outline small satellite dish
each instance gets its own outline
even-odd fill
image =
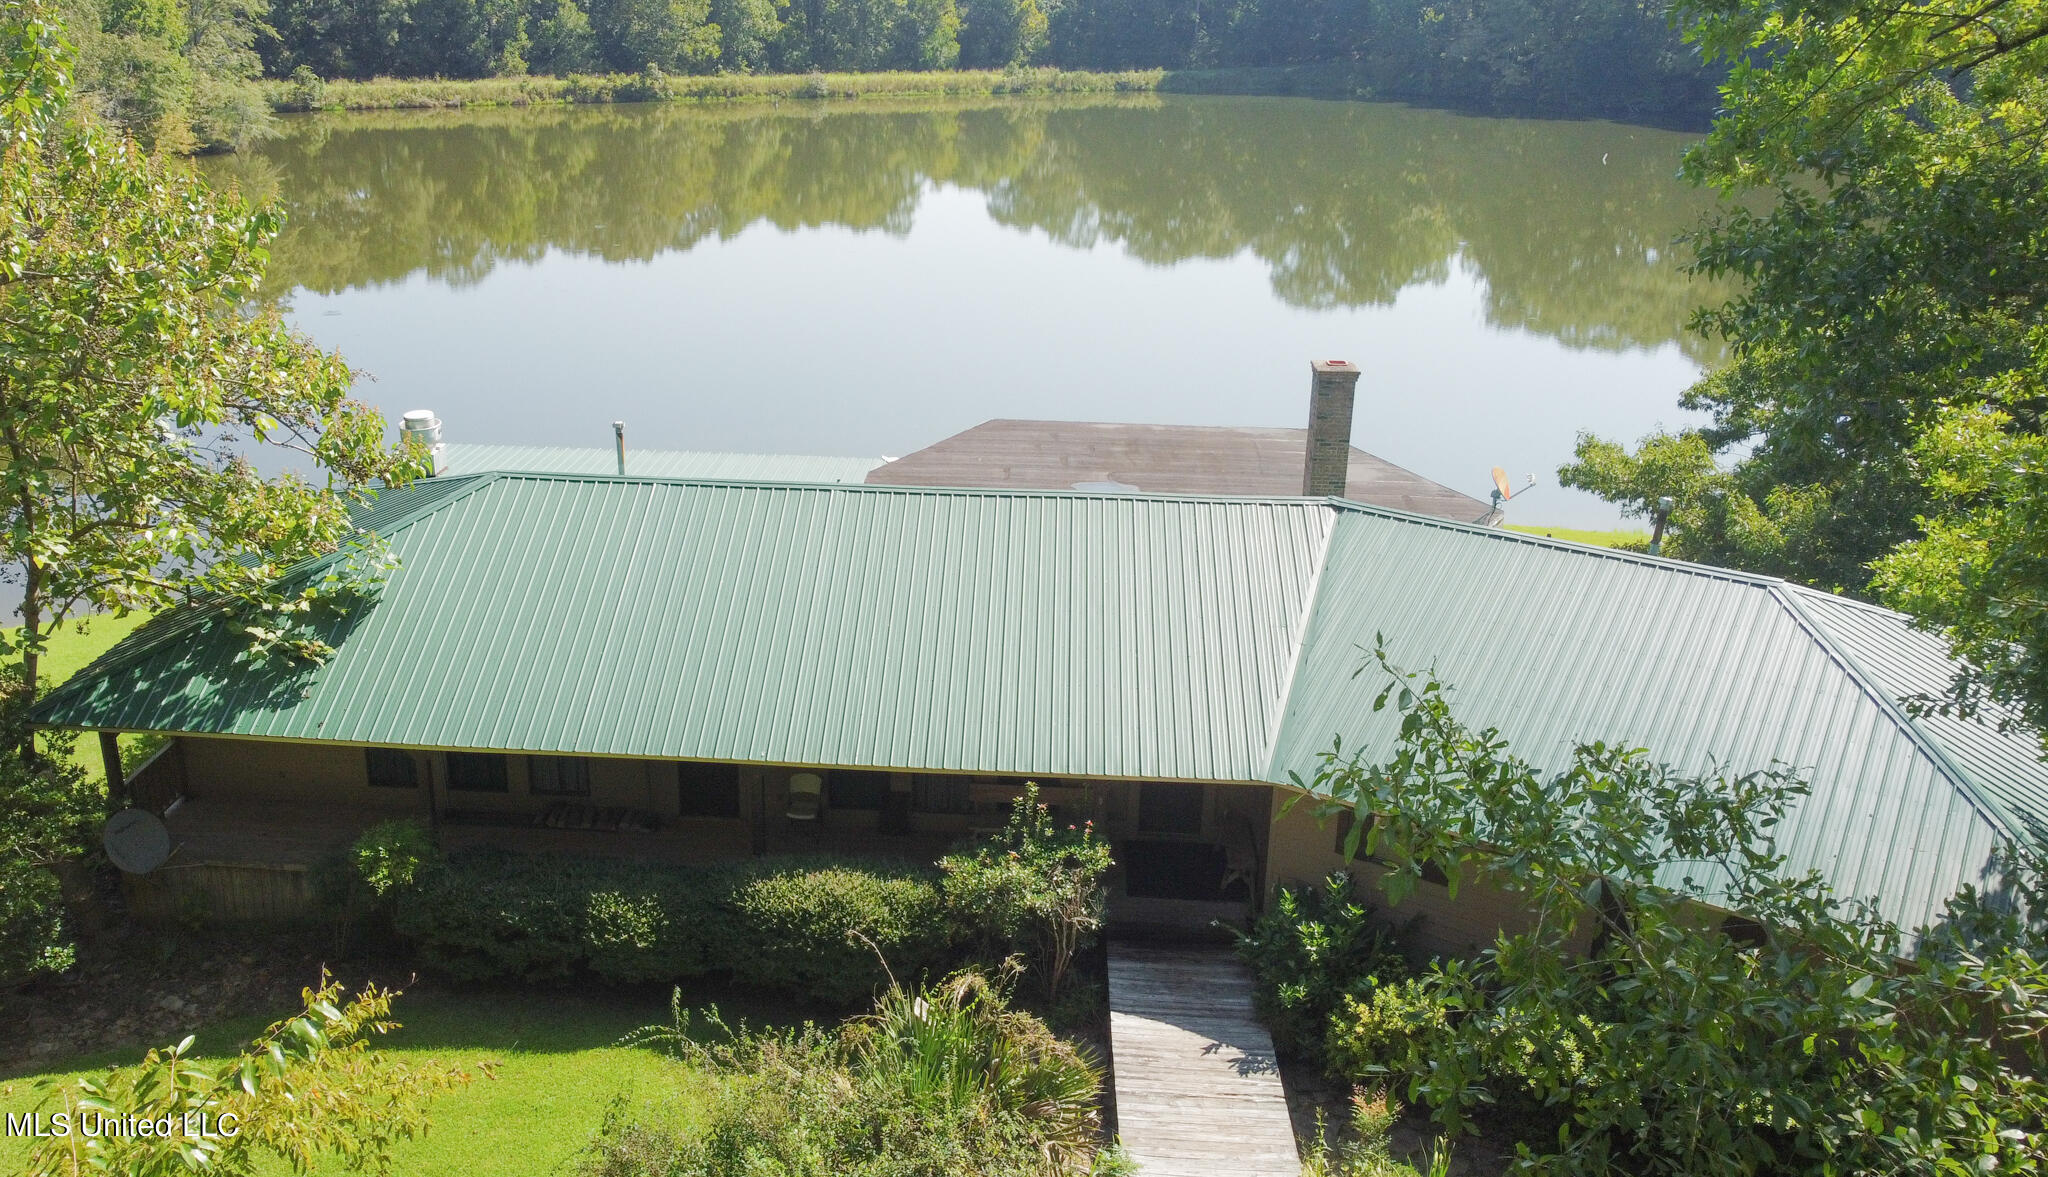
[[[133,874],[147,874],[163,864],[171,853],[172,845],[168,830],[159,818],[144,810],[129,808],[118,812],[108,819],[103,831],[103,845],[109,859],[122,871]]]
[[[1513,492],[1507,475],[1503,468],[1496,466],[1491,469],[1492,479],[1497,490],[1498,497],[1502,500],[1507,500],[1513,498]]]

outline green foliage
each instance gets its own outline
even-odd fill
[[[1916,444],[1914,454],[1934,502],[1921,522],[1924,535],[1879,560],[1876,586],[1886,601],[1942,632],[1964,664],[1945,699],[1921,701],[1993,722],[2009,721],[2015,714],[2038,731],[2048,731],[2048,438],[2035,427],[2019,428],[2011,414],[1987,407],[1956,406],[1945,410]]]
[[[1317,1133],[1304,1149],[1303,1177],[1421,1177],[1413,1167],[1393,1158],[1389,1137],[1396,1116],[1386,1096],[1358,1089],[1352,1096],[1350,1134],[1341,1144],[1331,1144],[1320,1110],[1317,1114]],[[1449,1150],[1439,1149],[1429,1177],[1438,1177],[1447,1172]]]
[[[76,954],[66,922],[61,884],[56,871],[90,853],[105,809],[104,791],[79,768],[71,751],[73,733],[50,733],[32,745],[24,716],[29,697],[12,668],[0,668],[0,992],[24,981],[70,968]]]
[[[1475,1106],[1513,1091],[1542,1105],[1560,1121],[1555,1137],[1517,1161],[1517,1171],[1564,1175],[1628,1173],[1714,1177],[1763,1172],[2021,1172],[2048,1162],[2048,1065],[2041,1031],[2048,1026],[2048,893],[2038,861],[2012,860],[2004,896],[1963,892],[1906,959],[1907,939],[1864,904],[1837,900],[1817,877],[1790,875],[1770,836],[1804,786],[1780,772],[1704,778],[1674,775],[1641,750],[1585,745],[1562,771],[1545,775],[1514,755],[1494,729],[1470,730],[1452,715],[1442,683],[1385,665],[1391,680],[1375,706],[1394,700],[1403,713],[1399,743],[1383,763],[1333,749],[1308,787],[1357,813],[1375,815],[1369,849],[1389,862],[1388,891],[1410,887],[1423,864],[1518,897],[1534,918],[1527,930],[1503,934],[1475,964],[1438,964],[1361,1035],[1360,1052],[1405,1073],[1405,1095],[1425,1101],[1447,1129],[1468,1128]],[[1754,934],[1724,934],[1714,908],[1739,915]]]
[[[710,953],[738,982],[802,994],[840,1008],[870,998],[886,975],[875,953],[909,977],[938,962],[947,945],[938,889],[928,871],[863,862],[835,863],[762,859],[720,873],[729,883],[718,903],[722,927]],[[851,936],[854,932],[872,943],[872,947]]]
[[[585,971],[616,981],[672,980],[719,973],[744,983],[840,1007],[855,1005],[869,998],[888,978],[877,952],[911,976],[936,963],[946,948],[938,888],[928,871],[882,863],[776,857],[696,867],[481,851],[456,854],[398,894],[393,926],[419,946],[423,961],[436,969],[464,978],[560,979]],[[848,939],[857,932],[876,946]]]
[[[342,1005],[338,983],[306,992],[304,1013],[274,1024],[242,1054],[219,1067],[203,1067],[189,1058],[193,1039],[147,1053],[140,1064],[77,1080],[76,1087],[52,1089],[41,1107],[47,1113],[90,1114],[154,1121],[233,1126],[233,1134],[215,1130],[163,1135],[71,1134],[39,1140],[30,1157],[26,1177],[56,1177],[84,1172],[117,1173],[127,1177],[169,1177],[187,1173],[251,1174],[259,1157],[276,1157],[303,1173],[316,1157],[335,1154],[352,1167],[388,1172],[392,1146],[427,1130],[426,1105],[434,1095],[471,1081],[461,1069],[399,1063],[366,1048],[368,1040],[397,1028],[388,1017],[394,993],[370,987]]]
[[[581,1177],[804,1177],[827,1173],[867,1177],[936,1177],[941,1174],[996,1173],[1043,1177],[1072,1173],[1097,1147],[1100,1072],[1093,1063],[1028,1014],[1010,1009],[1004,987],[977,973],[962,973],[916,993],[892,985],[870,1014],[835,1029],[732,1033],[712,1014],[713,1043],[705,1046],[678,1001],[669,1025],[649,1027],[636,1040],[662,1046],[717,1078],[718,1092],[701,1134],[685,1138],[614,1109],[583,1160]]]
[[[264,20],[261,0],[64,0],[64,20],[76,45],[79,94],[103,117],[143,142],[176,150],[235,150],[268,132],[271,114],[257,81],[262,65],[253,47]]]
[[[44,975],[60,973],[74,964],[77,955],[64,922],[60,885],[48,868],[8,853],[0,852],[0,991]]]
[[[1640,513],[1661,493],[1678,499],[1676,552],[1858,595],[1877,591],[1951,638],[1965,656],[1994,664],[1956,684],[1963,699],[1980,690],[2018,710],[2039,714],[2024,671],[2006,655],[2037,664],[2043,632],[2025,620],[2041,598],[2043,578],[2021,553],[2043,550],[2038,518],[2023,505],[2038,493],[2024,475],[1988,477],[1999,454],[2025,467],[2041,436],[2048,340],[2048,163],[2038,146],[2048,122],[2048,12],[2041,0],[1895,4],[1885,0],[1698,0],[1677,6],[1689,39],[1733,66],[1712,135],[1687,158],[1690,177],[1740,198],[1694,239],[1699,273],[1736,281],[1737,296],[1698,315],[1695,327],[1729,342],[1735,361],[1691,389],[1686,403],[1713,415],[1707,427],[1646,439],[1634,453],[1588,438],[1564,478]]]
[[[1356,898],[1354,881],[1348,873],[1338,871],[1316,888],[1279,888],[1272,901],[1238,937],[1237,951],[1253,971],[1255,1003],[1278,1048],[1317,1063],[1324,1061],[1328,1028],[1348,1000],[1370,996],[1380,984],[1399,980],[1409,971],[1395,931]]]
[[[39,655],[64,617],[83,611],[147,609],[204,595],[250,608],[312,609],[310,596],[281,599],[267,587],[285,566],[348,541],[351,492],[377,478],[404,481],[407,463],[382,445],[383,423],[370,407],[351,400],[347,365],[293,335],[274,311],[249,312],[279,220],[275,214],[211,192],[197,178],[93,124],[63,123],[65,57],[52,29],[32,8],[0,29],[7,38],[5,152],[0,161],[0,424],[0,562],[21,593],[22,629],[0,639],[0,655],[16,658],[22,682],[37,683]],[[325,486],[294,475],[262,476],[244,449],[251,444],[298,452],[326,470]]]
[[[1449,1009],[1440,989],[1429,977],[1372,985],[1366,998],[1346,993],[1339,1008],[1329,1022],[1325,1042],[1326,1064],[1331,1073],[1358,1082],[1385,1082],[1387,1073],[1410,1075],[1424,1072],[1438,1040],[1448,1030]]]
[[[1014,1115],[1028,1122],[1034,1137],[1055,1162],[1071,1162],[1092,1150],[1099,1122],[1096,1103],[1102,1079],[1098,1068],[1031,1014],[1010,1009],[1007,989],[980,973],[969,970],[918,993],[893,986],[878,1001],[874,1013],[850,1025],[844,1035],[856,1070],[870,1083],[888,1090],[925,1114],[947,1119],[974,1110],[993,1119]]]
[[[410,819],[394,819],[375,824],[358,836],[348,850],[353,873],[369,894],[379,900],[395,899],[396,894],[415,885],[419,878],[438,866],[440,856],[429,830],[420,822]]]
[[[1700,116],[1711,104],[1711,77],[1666,24],[1660,9],[1616,0],[1579,0],[1540,6],[1521,0],[1485,0],[1447,8],[1409,0],[1368,6],[1332,0],[1251,0],[1222,6],[1177,0],[702,0],[278,0],[271,11],[276,35],[263,49],[273,77],[308,65],[324,77],[431,76],[477,78],[503,74],[514,55],[536,71],[638,73],[650,64],[678,74],[951,69],[1004,69],[1039,64],[1085,69],[1257,67],[1328,63],[1351,72],[1351,89],[1502,108],[1568,109],[1666,117]]]
[[[1046,995],[1057,998],[1075,956],[1089,946],[1100,927],[1107,893],[1102,881],[1113,864],[1108,843],[1096,837],[1091,822],[1060,828],[1039,798],[1035,783],[1029,783],[1013,804],[1005,825],[971,854],[952,854],[941,860],[946,907],[956,941],[973,945],[981,959],[992,962],[1021,952],[1043,973]]]

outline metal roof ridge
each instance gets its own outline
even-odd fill
[[[1457,520],[1330,495],[1329,502],[1341,510],[1382,517],[1395,521],[1469,533],[1485,538],[1550,548],[1622,562],[1663,571],[1757,587],[1771,587],[1786,583],[1781,578],[1718,566],[1530,534],[1505,527]]]
[[[1338,512],[1333,508],[1329,514],[1329,526],[1325,529],[1295,632],[1287,671],[1266,736],[1262,768],[1264,777],[1272,784],[1293,788],[1291,782],[1271,781],[1277,775],[1275,762],[1304,657],[1309,641],[1322,588],[1335,541]]]
[[[759,488],[838,493],[917,495],[944,497],[1040,498],[1238,505],[1325,506],[1332,500],[1317,496],[1277,496],[1134,492],[1103,492],[1045,488],[848,483],[648,475],[499,470],[464,477],[493,477],[513,479],[736,488]]]
[[[219,594],[211,594],[179,605],[142,625],[135,633],[119,641],[36,702],[30,719],[59,699],[83,689],[85,684],[150,654],[218,614],[231,600]],[[498,475],[488,471],[469,475],[443,476],[450,482],[466,480],[472,484],[416,507],[397,517],[379,536],[393,535],[439,509],[466,498]],[[344,557],[346,547],[298,560],[279,571],[268,583],[279,586],[327,566]],[[427,481],[418,478],[399,490]]]
[[[1839,593],[1830,592],[1790,581],[1784,581],[1785,587],[1807,597],[1825,599],[1831,603],[1851,606],[1860,610],[1912,623],[1917,620],[1910,614],[1876,603]]]
[[[2027,833],[2027,825],[1947,753],[1946,747],[1885,691],[1879,688],[1874,677],[1809,613],[1796,594],[1781,591],[1787,584],[1771,585],[1769,591],[1824,652],[1837,663],[1880,709],[1983,816],[2012,840],[2020,840]]]

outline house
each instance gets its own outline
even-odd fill
[[[1301,494],[1310,429],[1139,424],[1000,419],[989,421],[872,469],[865,477],[868,484],[1011,488],[1109,490],[1170,494],[1287,496]],[[1348,500],[1467,522],[1494,522],[1498,516],[1488,504],[1349,445],[1345,479],[1337,494]]]
[[[139,804],[167,814],[177,848],[168,866],[132,881],[143,910],[194,891],[228,914],[280,914],[304,902],[307,866],[380,815],[433,821],[445,841],[685,860],[810,847],[924,854],[999,817],[1027,778],[1071,820],[1092,819],[1120,848],[1122,911],[1241,912],[1246,897],[1344,865],[1336,830],[1288,799],[1339,735],[1347,748],[1389,748],[1396,717],[1369,708],[1377,684],[1355,674],[1378,633],[1401,663],[1435,667],[1469,722],[1497,725],[1520,753],[1544,765],[1594,737],[1641,744],[1682,771],[1799,766],[1813,786],[1780,833],[1793,870],[1815,869],[1908,927],[1933,919],[1956,888],[1989,879],[1995,851],[2048,805],[2048,776],[2029,733],[1907,710],[1901,699],[1941,688],[1951,669],[1941,643],[1890,612],[1762,578],[1323,497],[1243,497],[765,482],[504,471],[436,477],[385,493],[360,519],[401,561],[381,590],[321,627],[335,654],[319,667],[239,661],[245,642],[216,612],[191,607],[155,619],[38,705],[44,725],[167,736],[163,752],[120,781]],[[1408,902],[1426,947],[1466,952],[1518,917],[1507,897],[1425,886]],[[815,781],[823,797],[820,821],[794,818]],[[325,575],[340,554],[292,570],[293,581]]]
[[[1351,415],[1358,368],[1341,362],[1314,365],[1308,427],[1299,429],[997,419],[987,421],[898,459],[627,449],[620,423],[615,448],[446,443],[437,447],[437,473],[461,475],[498,470],[788,482],[870,483],[874,485],[1099,490],[1165,494],[1279,496],[1316,493],[1464,522],[1498,523],[1501,515],[1494,507],[1350,445]],[[1330,475],[1312,491],[1306,481],[1312,441]]]

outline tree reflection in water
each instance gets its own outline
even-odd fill
[[[1151,97],[967,104],[743,107],[636,106],[320,116],[286,120],[282,136],[242,155],[201,164],[257,193],[281,195],[290,219],[274,254],[270,289],[330,293],[424,274],[457,287],[478,282],[502,262],[532,262],[552,249],[614,261],[645,260],[764,223],[785,229],[832,226],[905,235],[931,183],[981,192],[994,221],[1080,248],[1109,242],[1152,265],[1249,253],[1265,262],[1277,297],[1313,309],[1386,305],[1403,289],[1467,266],[1484,284],[1488,323],[1550,336],[1571,347],[1616,350],[1675,344],[1703,363],[1713,348],[1682,330],[1692,308],[1722,293],[1681,273],[1675,243],[1712,205],[1674,177],[1685,135],[1607,123],[1475,118],[1393,105],[1303,100]]]

